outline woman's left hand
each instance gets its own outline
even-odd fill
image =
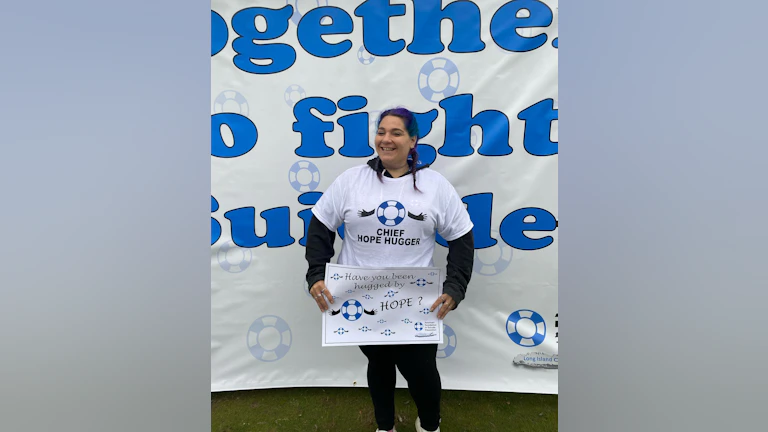
[[[433,304],[430,310],[430,312],[434,311],[436,308],[442,304],[437,315],[438,319],[443,319],[449,312],[455,308],[456,303],[449,294],[442,294]]]

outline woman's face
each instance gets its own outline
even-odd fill
[[[385,166],[400,167],[406,164],[408,155],[411,149],[415,147],[416,141],[416,137],[410,137],[401,118],[396,116],[386,116],[381,121],[375,139],[376,152]]]

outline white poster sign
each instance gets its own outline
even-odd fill
[[[442,293],[439,268],[365,268],[327,264],[325,277],[326,285],[334,300],[334,304],[329,304],[330,308],[323,316],[322,346],[377,345],[398,344],[443,343],[442,321],[437,318],[439,307],[433,311],[429,309]]]

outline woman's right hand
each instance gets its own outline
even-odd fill
[[[325,284],[323,280],[319,280],[311,287],[310,292],[317,304],[322,313],[329,309],[326,299],[333,305],[333,297],[327,289]]]

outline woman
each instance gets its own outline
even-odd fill
[[[374,145],[378,156],[367,163],[345,171],[335,180],[315,205],[307,236],[306,257],[308,264],[307,281],[320,311],[325,312],[333,300],[324,283],[325,266],[334,255],[335,230],[344,222],[345,236],[338,264],[363,267],[432,267],[436,231],[449,243],[447,272],[442,294],[431,307],[433,311],[438,308],[438,318],[442,319],[463,300],[471,274],[474,254],[473,226],[465,207],[452,185],[441,175],[425,166],[418,167],[417,139],[419,134],[417,122],[413,113],[403,107],[381,112]],[[437,344],[359,346],[368,361],[367,378],[379,432],[394,431],[395,418],[394,399],[397,366],[407,383],[418,410],[416,431],[439,431],[441,383],[436,363]],[[372,243],[365,240],[382,232],[383,225],[374,213],[381,204],[394,201],[401,204],[408,213],[391,231],[411,241]]]

